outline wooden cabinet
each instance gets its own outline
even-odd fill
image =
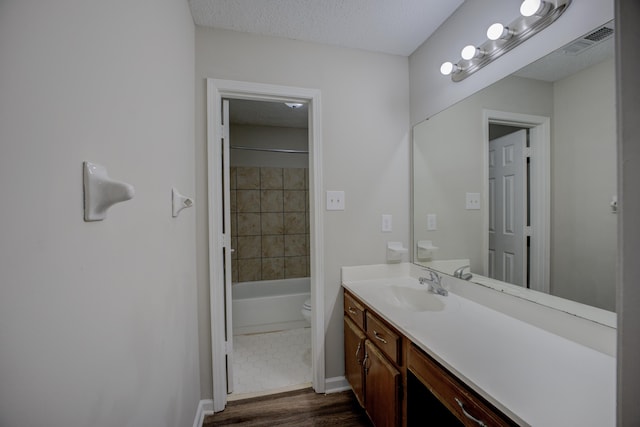
[[[352,294],[344,290],[344,314],[345,374],[359,402],[365,409],[376,427],[424,425],[445,426],[518,426],[512,420],[451,374]]]
[[[367,340],[365,344],[366,354],[364,363],[365,379],[365,408],[373,423],[377,427],[391,427],[399,425],[400,421],[400,400],[401,378],[400,371],[393,366],[385,357],[382,353],[371,341]]]
[[[363,362],[365,355],[365,342],[366,336],[353,322],[348,316],[344,316],[344,336],[345,358],[345,374],[346,378],[351,385],[355,395],[361,406],[364,407],[364,376]]]
[[[364,407],[375,426],[380,427],[392,427],[402,425],[402,411],[403,403],[401,398],[403,385],[402,361],[401,357],[402,339],[401,335],[370,311],[352,295],[345,291],[344,298],[344,314],[345,375],[353,390],[360,404]]]
[[[421,350],[412,344],[408,352],[408,369],[463,425],[476,427],[481,426],[518,426],[515,423],[466,386]]]

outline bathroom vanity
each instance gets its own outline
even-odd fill
[[[357,398],[376,426],[449,425],[484,426],[571,426],[615,426],[615,357],[522,320],[480,303],[465,287],[476,286],[445,275],[444,284],[450,291],[448,296],[435,295],[419,284],[418,279],[425,272],[414,265],[343,267],[345,360],[345,375]],[[584,334],[594,325],[585,324]],[[494,295],[499,299],[506,295]]]

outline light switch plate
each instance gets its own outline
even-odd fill
[[[326,210],[330,211],[341,210],[345,210],[345,195],[344,191],[326,191]]]
[[[466,193],[466,209],[469,210],[479,210],[480,208],[480,193]]]
[[[381,231],[384,232],[391,232],[392,230],[392,215],[390,214],[383,214],[382,217],[382,222]]]

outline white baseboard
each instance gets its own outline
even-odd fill
[[[326,378],[325,383],[325,393],[327,394],[345,391],[347,390],[351,390],[351,387],[348,382],[344,376],[337,376],[339,377]]]
[[[213,402],[210,398],[205,400],[200,400],[195,417],[193,427],[201,427],[203,423],[205,415],[210,415],[214,413],[213,408]]]

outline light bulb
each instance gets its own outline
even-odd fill
[[[494,23],[488,28],[487,33],[487,38],[491,40],[506,39],[510,37],[511,33],[508,27],[506,27],[500,23]]]
[[[540,15],[546,7],[546,2],[539,0],[524,0],[520,7],[520,11],[521,15],[527,17],[535,15]]]
[[[441,65],[440,70],[441,74],[445,75],[449,75],[451,74],[458,69],[457,65],[447,61],[448,62],[445,62]]]
[[[461,53],[461,57],[466,60],[470,60],[476,57],[478,57],[482,55],[482,51],[480,49],[473,45],[467,45],[462,49]]]

